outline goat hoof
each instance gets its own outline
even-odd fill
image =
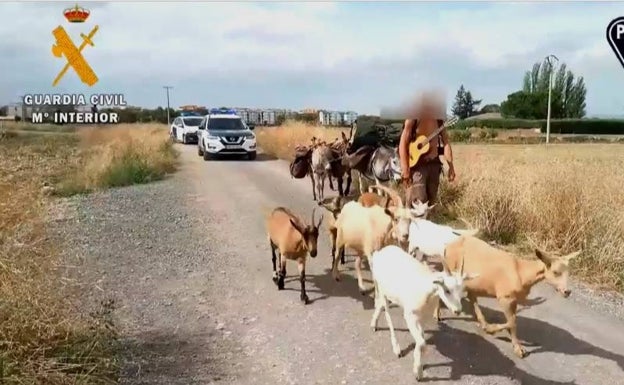
[[[283,280],[279,280],[277,283],[278,290],[283,290],[285,286]]]
[[[514,348],[514,353],[520,358],[524,358],[527,354],[526,350],[522,347],[521,346],[517,346],[515,347]]]
[[[301,301],[306,305],[310,303],[310,301],[307,295],[305,295],[300,297]]]

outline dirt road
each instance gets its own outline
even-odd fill
[[[183,169],[169,180],[153,184],[119,189],[71,200],[63,218],[58,219],[60,235],[69,241],[67,255],[88,282],[85,292],[94,292],[94,298],[114,297],[119,307],[116,313],[124,340],[123,384],[414,384],[411,350],[400,360],[393,355],[384,317],[380,318],[381,331],[373,332],[369,327],[373,304],[372,297],[359,295],[350,257],[343,267],[343,281],[335,283],[328,272],[331,262],[326,231],[322,232],[318,256],[307,264],[307,289],[312,303],[306,306],[300,303],[296,265],[289,265],[285,291],[278,291],[271,279],[270,252],[264,229],[264,216],[274,206],[285,205],[308,218],[313,207],[309,180],[291,180],[286,163],[259,155],[257,162],[230,160],[206,162],[196,155],[196,146],[181,146]],[[548,286],[540,285],[532,294],[535,305],[519,312],[519,334],[531,355],[520,361],[513,354],[505,332],[495,337],[482,335],[467,315],[445,321],[426,332],[429,346],[424,356],[426,382],[437,384],[572,384],[603,385],[624,384],[624,322],[603,305],[590,309],[591,294],[574,292],[568,300],[559,297]],[[397,309],[391,311],[401,347],[407,349],[413,342]],[[502,318],[499,312],[486,311],[488,319]],[[497,309],[491,301],[482,301],[489,309]]]

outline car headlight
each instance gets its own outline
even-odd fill
[[[207,135],[206,138],[206,139],[211,140],[217,140],[220,139],[216,136],[211,135]]]
[[[245,135],[245,139],[254,139],[256,138],[254,134],[252,133],[246,133]]]

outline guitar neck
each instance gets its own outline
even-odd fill
[[[446,122],[440,127],[427,137],[427,143],[429,142],[435,137],[440,134],[443,130],[452,125],[456,123],[458,119],[454,116],[453,118]]]
[[[437,129],[431,134],[428,136],[427,137],[427,142],[429,142],[435,137],[441,133],[446,127],[445,124]]]

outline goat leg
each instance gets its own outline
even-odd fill
[[[468,293],[467,297],[470,302],[471,302],[473,306],[474,314],[482,329],[484,330],[488,327],[486,326],[488,325],[482,312],[477,301],[477,297],[474,294]]]
[[[341,176],[337,178],[337,182],[339,194],[339,196],[346,196],[344,195],[343,186],[343,177]]]
[[[344,191],[344,196],[348,196],[349,194],[352,181],[352,175],[350,169],[347,173],[347,176],[346,187]]]
[[[363,283],[362,275],[361,270],[362,266],[362,256],[358,255],[356,258],[355,264],[357,276],[358,285],[359,289],[361,295],[365,295],[366,290],[365,289]]]
[[[278,282],[278,274],[277,270],[276,263],[277,258],[275,250],[275,245],[270,240],[270,244],[272,256],[272,259],[273,275],[272,279],[275,284],[279,283]]]
[[[331,174],[330,174],[328,178],[329,180],[329,186],[331,191],[335,191],[335,189],[333,185]]]
[[[413,371],[415,375],[417,380],[421,380],[423,376],[422,356],[424,352],[425,344],[426,344],[423,331],[419,324],[417,317],[413,313],[408,311],[404,311],[404,319],[409,330],[415,342],[415,347],[413,352],[414,358]]]
[[[309,172],[310,177],[312,185],[313,196],[313,200],[316,201],[317,201],[316,189],[316,185],[315,181],[314,174],[313,172]]]
[[[278,288],[278,290],[283,290],[285,286],[284,282],[286,274],[286,260],[282,254],[280,257],[280,271],[277,284]]]
[[[310,303],[309,299],[306,292],[305,285],[305,262],[300,260],[298,266],[300,277],[301,292],[300,297],[301,301],[306,305]]]

